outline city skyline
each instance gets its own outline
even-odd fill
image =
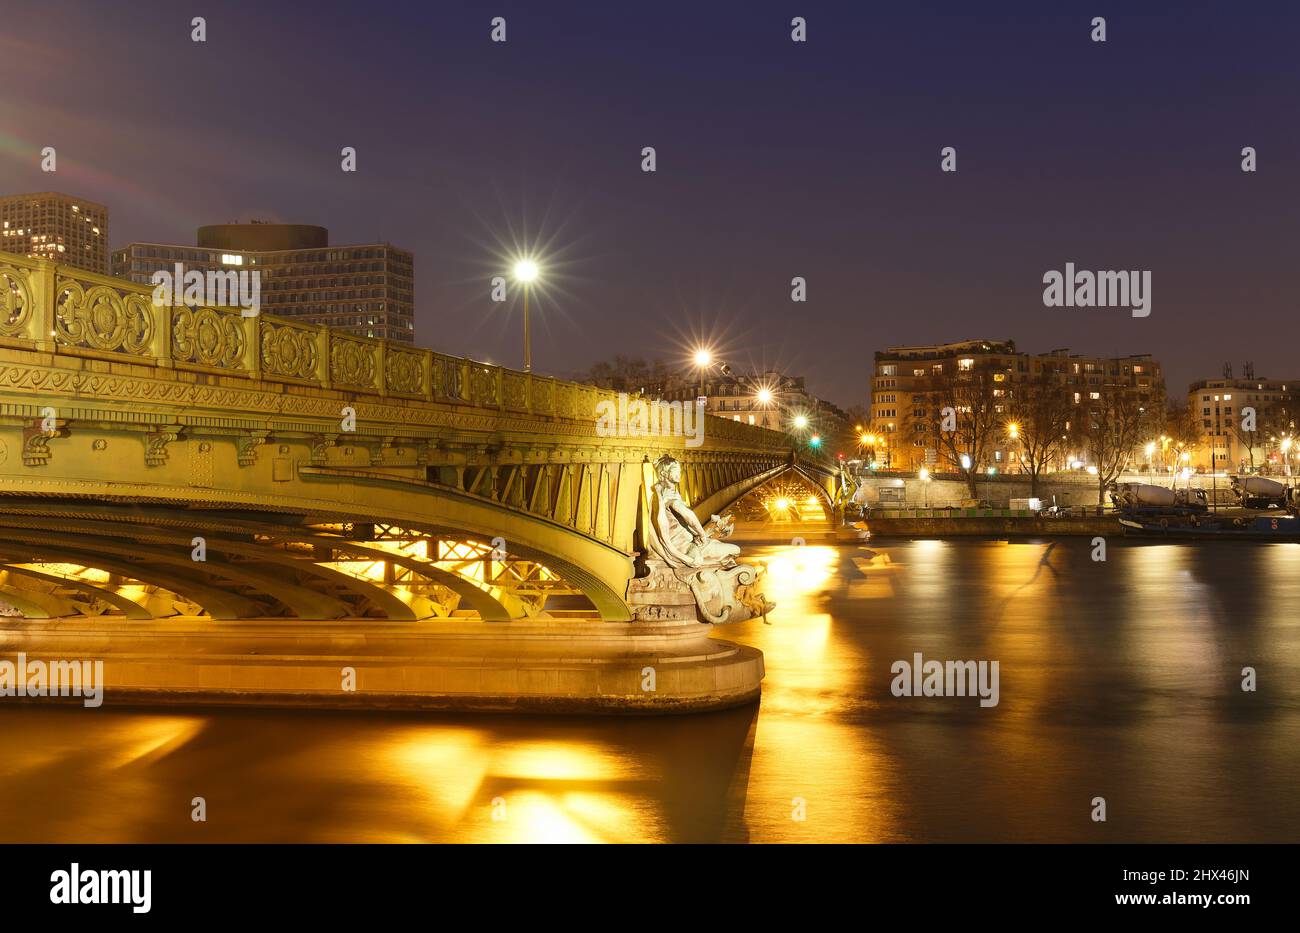
[[[683,8],[681,17],[583,9],[547,13],[470,4],[434,13],[399,3],[392,19],[358,28],[358,13],[334,8],[273,17],[248,4],[219,4],[206,11],[207,43],[154,41],[189,30],[189,17],[161,8],[129,25],[110,10],[19,3],[10,10],[8,77],[36,90],[5,104],[10,130],[2,155],[9,191],[67,190],[111,207],[112,248],[131,242],[187,242],[196,226],[250,217],[331,227],[340,242],[392,241],[416,254],[418,343],[516,367],[520,319],[488,300],[489,281],[516,248],[536,248],[550,260],[532,322],[538,370],[564,375],[628,350],[669,359],[704,338],[740,365],[809,373],[810,391],[846,406],[866,401],[872,350],[990,335],[1039,351],[1062,346],[1096,357],[1147,352],[1167,362],[1167,384],[1180,388],[1251,360],[1262,378],[1289,378],[1285,342],[1274,339],[1295,311],[1287,280],[1287,232],[1294,227],[1296,131],[1274,115],[1293,62],[1278,19],[1222,18],[1207,5],[1112,18],[1106,44],[1088,41],[1089,9],[1001,14],[851,13],[817,3],[805,9],[810,41],[790,43],[788,9],[764,3],[734,22],[723,12]],[[1067,264],[1152,272],[1152,315],[1136,319],[1121,310],[1044,308],[1042,276]],[[119,48],[112,81],[87,84],[91,49]],[[1253,54],[1221,69],[1212,49],[1229,39]],[[491,43],[489,19],[498,13],[510,20],[509,42]],[[689,82],[658,67],[663,54],[692,64]],[[59,152],[58,173],[40,172],[40,150],[49,144]],[[155,80],[159,69],[184,68],[193,80],[173,85]],[[358,172],[339,171],[339,150],[357,147]],[[1242,146],[1258,150],[1259,171],[1240,171]],[[793,276],[806,278],[808,303],[789,301]],[[956,148],[958,172],[940,172],[941,148]],[[136,45],[160,50],[146,69],[128,50]],[[657,172],[641,172],[641,149],[656,147]],[[427,98],[412,112],[410,96],[390,93],[395,83]],[[831,337],[813,348],[801,340],[810,326]],[[630,348],[628,326],[653,322]],[[233,50],[242,49],[239,70],[225,66]]]

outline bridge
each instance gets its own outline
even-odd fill
[[[709,415],[698,447],[679,436],[599,436],[597,408],[617,395],[589,386],[230,308],[155,305],[148,287],[48,262],[0,253],[0,609],[26,637],[67,636],[111,647],[130,638],[103,639],[104,632],[129,632],[164,652],[157,631],[178,631],[199,654],[217,645],[234,654],[247,634],[274,632],[300,646],[315,632],[331,643],[342,633],[409,639],[414,633],[444,637],[441,657],[467,641],[507,655],[521,645],[589,644],[629,656],[664,641],[667,624],[698,649],[701,623],[635,605],[632,582],[645,572],[655,460],[667,453],[681,462],[681,493],[702,520],[773,481],[800,483],[833,509],[836,477],[826,464],[800,456],[782,434]],[[680,698],[651,697],[646,705],[685,705]],[[171,687],[142,681],[140,692]]]

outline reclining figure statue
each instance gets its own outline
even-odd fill
[[[652,491],[650,528],[645,529],[649,578],[634,581],[638,589],[657,591],[687,588],[694,598],[700,619],[713,624],[737,622],[767,614],[775,606],[758,591],[757,582],[763,571],[761,566],[736,562],[741,548],[723,540],[732,534],[734,523],[730,516],[713,515],[707,525],[702,524],[680,494],[681,464],[671,456],[664,455],[653,464],[657,480]]]

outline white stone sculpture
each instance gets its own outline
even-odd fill
[[[679,492],[681,464],[666,454],[653,464],[657,480],[652,489],[650,523],[644,530],[647,575],[632,580],[628,593],[638,619],[654,620],[696,617],[712,624],[731,623],[765,615],[775,606],[758,593],[757,582],[763,571],[763,567],[736,561],[741,549],[724,541],[733,531],[732,517],[713,515],[706,526],[701,523]]]

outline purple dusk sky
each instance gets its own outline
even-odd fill
[[[7,0],[0,44],[0,192],[58,189],[108,204],[113,247],[135,240],[192,243],[197,226],[251,217],[328,226],[334,243],[386,240],[416,253],[417,344],[515,366],[520,363],[518,310],[489,301],[489,283],[518,243],[536,244],[547,269],[533,328],[535,368],[565,376],[619,352],[685,364],[689,345],[706,337],[732,365],[778,367],[807,377],[811,389],[844,406],[866,401],[872,352],[890,345],[1007,336],[1031,352],[1064,347],[1091,354],[1156,353],[1173,391],[1251,359],[1259,376],[1299,377],[1295,247],[1300,181],[1298,9],[1292,5],[1005,3],[557,3],[155,2],[107,3]],[[1121,310],[1044,308],[1042,275],[1071,261],[1080,268],[1152,271],[1152,315],[1138,320]],[[359,172],[340,172],[341,147],[357,147]],[[58,173],[40,172],[41,147],[57,147]],[[807,278],[809,302],[790,302],[791,277]],[[191,16],[207,17],[208,42],[190,41]],[[809,42],[790,42],[790,19],[807,18]],[[508,42],[490,42],[490,19],[507,17]],[[1107,42],[1090,41],[1092,16],[1107,16]],[[1259,172],[1240,171],[1242,147],[1257,148]],[[940,172],[942,147],[957,148],[958,172]],[[657,148],[658,172],[641,172],[641,147]]]

